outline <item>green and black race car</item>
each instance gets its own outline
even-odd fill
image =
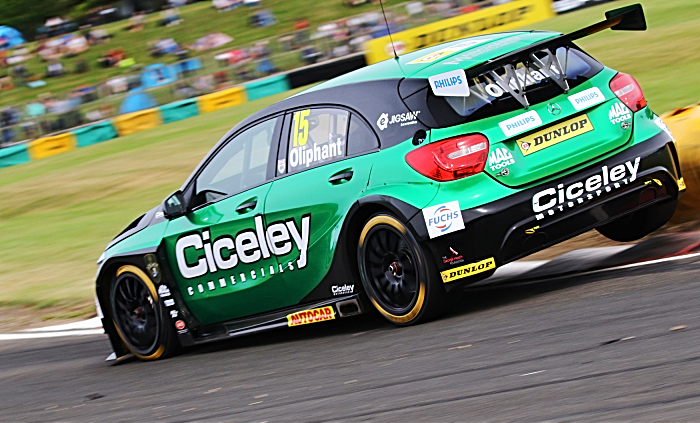
[[[536,31],[520,31],[477,36],[410,53],[336,78],[259,111],[228,131],[178,191],[132,223],[110,243],[98,262],[97,299],[116,357],[132,354],[142,359],[162,358],[182,347],[283,326],[295,326],[347,317],[375,309],[396,325],[411,325],[439,315],[469,286],[490,276],[498,267],[594,228],[612,240],[636,240],[662,226],[672,215],[684,186],[672,134],[647,105],[641,89],[631,76],[605,67],[575,45],[574,40],[604,29],[643,30],[647,25],[640,5],[609,11],[604,21],[570,34]]]

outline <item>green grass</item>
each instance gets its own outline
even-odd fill
[[[240,120],[259,109],[280,100],[291,93],[287,93],[258,100],[236,107],[222,110],[117,139],[42,160],[0,170],[0,229],[0,306],[18,306],[40,308],[60,306],[71,307],[90,302],[93,296],[95,261],[109,241],[137,216],[156,205],[170,193],[178,188],[201,159],[226,131]]]
[[[92,301],[95,267],[94,262],[110,239],[138,215],[158,204],[166,195],[177,189],[208,150],[230,127],[249,114],[286,96],[283,94],[189,119],[38,161],[0,170],[0,259],[0,306],[57,307],[79,309]],[[667,0],[663,2],[643,0],[650,27],[647,33],[605,32],[580,41],[582,47],[611,67],[633,74],[640,82],[653,108],[659,112],[700,101],[700,45],[700,9],[692,7],[695,0]],[[619,1],[607,5],[565,15],[537,25],[541,29],[552,29],[567,32],[602,19],[604,10],[633,2]]]
[[[125,31],[125,27],[129,26],[129,19],[104,26],[114,36],[110,42],[94,46],[87,51],[75,57],[60,59],[65,69],[71,72],[75,69],[75,63],[79,60],[86,60],[91,68],[90,72],[83,74],[70,73],[59,77],[45,79],[47,85],[40,88],[18,87],[8,90],[0,91],[0,106],[15,104],[35,100],[39,94],[49,92],[55,94],[69,91],[82,84],[95,84],[125,73],[121,68],[100,68],[96,66],[97,58],[114,48],[122,48],[140,64],[169,63],[176,61],[173,55],[154,58],[148,55],[148,42],[164,38],[172,38],[178,43],[189,45],[197,39],[212,32],[220,32],[234,37],[234,41],[218,49],[231,49],[259,40],[283,35],[292,32],[294,23],[304,18],[308,20],[312,31],[316,29],[320,24],[373,10],[379,10],[378,5],[366,4],[356,7],[348,7],[343,5],[340,0],[315,0],[312,8],[304,1],[280,0],[265,0],[262,6],[252,8],[242,7],[226,12],[218,12],[210,7],[212,2],[199,2],[179,8],[183,22],[179,25],[167,27],[157,26],[161,14],[157,13],[148,15],[145,29],[137,32]],[[278,21],[276,25],[263,28],[253,28],[247,24],[248,16],[261,9],[271,9]],[[37,56],[23,63],[32,73],[43,76],[46,72],[46,64]],[[210,52],[204,52],[204,65],[208,66],[209,73],[219,70]],[[400,3],[407,0],[385,0],[385,7]],[[0,76],[7,74],[7,69],[0,68]],[[191,52],[194,56],[201,53]]]

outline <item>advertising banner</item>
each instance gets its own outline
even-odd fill
[[[418,27],[391,34],[398,54],[403,54],[442,43],[472,36],[516,29],[555,16],[551,6],[551,0],[514,0],[508,3],[479,10]],[[367,64],[371,64],[392,58],[393,54],[389,35],[365,42],[366,58]]]

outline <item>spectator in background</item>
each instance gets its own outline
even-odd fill
[[[126,27],[127,30],[132,32],[139,31],[143,29],[145,25],[145,12],[141,11],[142,12],[134,12],[130,19],[130,25]]]
[[[1,136],[2,136],[1,140],[3,144],[8,144],[14,141],[14,130],[13,126],[19,122],[19,114],[11,107],[5,107],[0,113],[0,120]]]
[[[176,7],[168,6],[164,6],[164,10],[162,10],[160,15],[161,19],[158,25],[164,26],[168,26],[177,25],[181,23],[182,19]]]

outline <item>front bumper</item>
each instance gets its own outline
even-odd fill
[[[492,275],[497,267],[541,250],[611,221],[621,216],[656,203],[675,200],[682,194],[679,188],[680,168],[672,140],[664,131],[648,140],[567,176],[547,182],[477,208],[461,210],[466,229],[448,235],[428,240],[422,214],[418,213],[410,222],[421,238],[426,239],[441,272],[451,269],[464,269],[468,264],[470,276],[454,280],[471,284]],[[611,181],[611,170],[618,165],[625,165],[626,175],[616,181]],[[634,162],[639,159],[635,178],[631,178]],[[590,179],[589,188],[595,188],[599,179],[601,186],[589,192],[584,188]]]

